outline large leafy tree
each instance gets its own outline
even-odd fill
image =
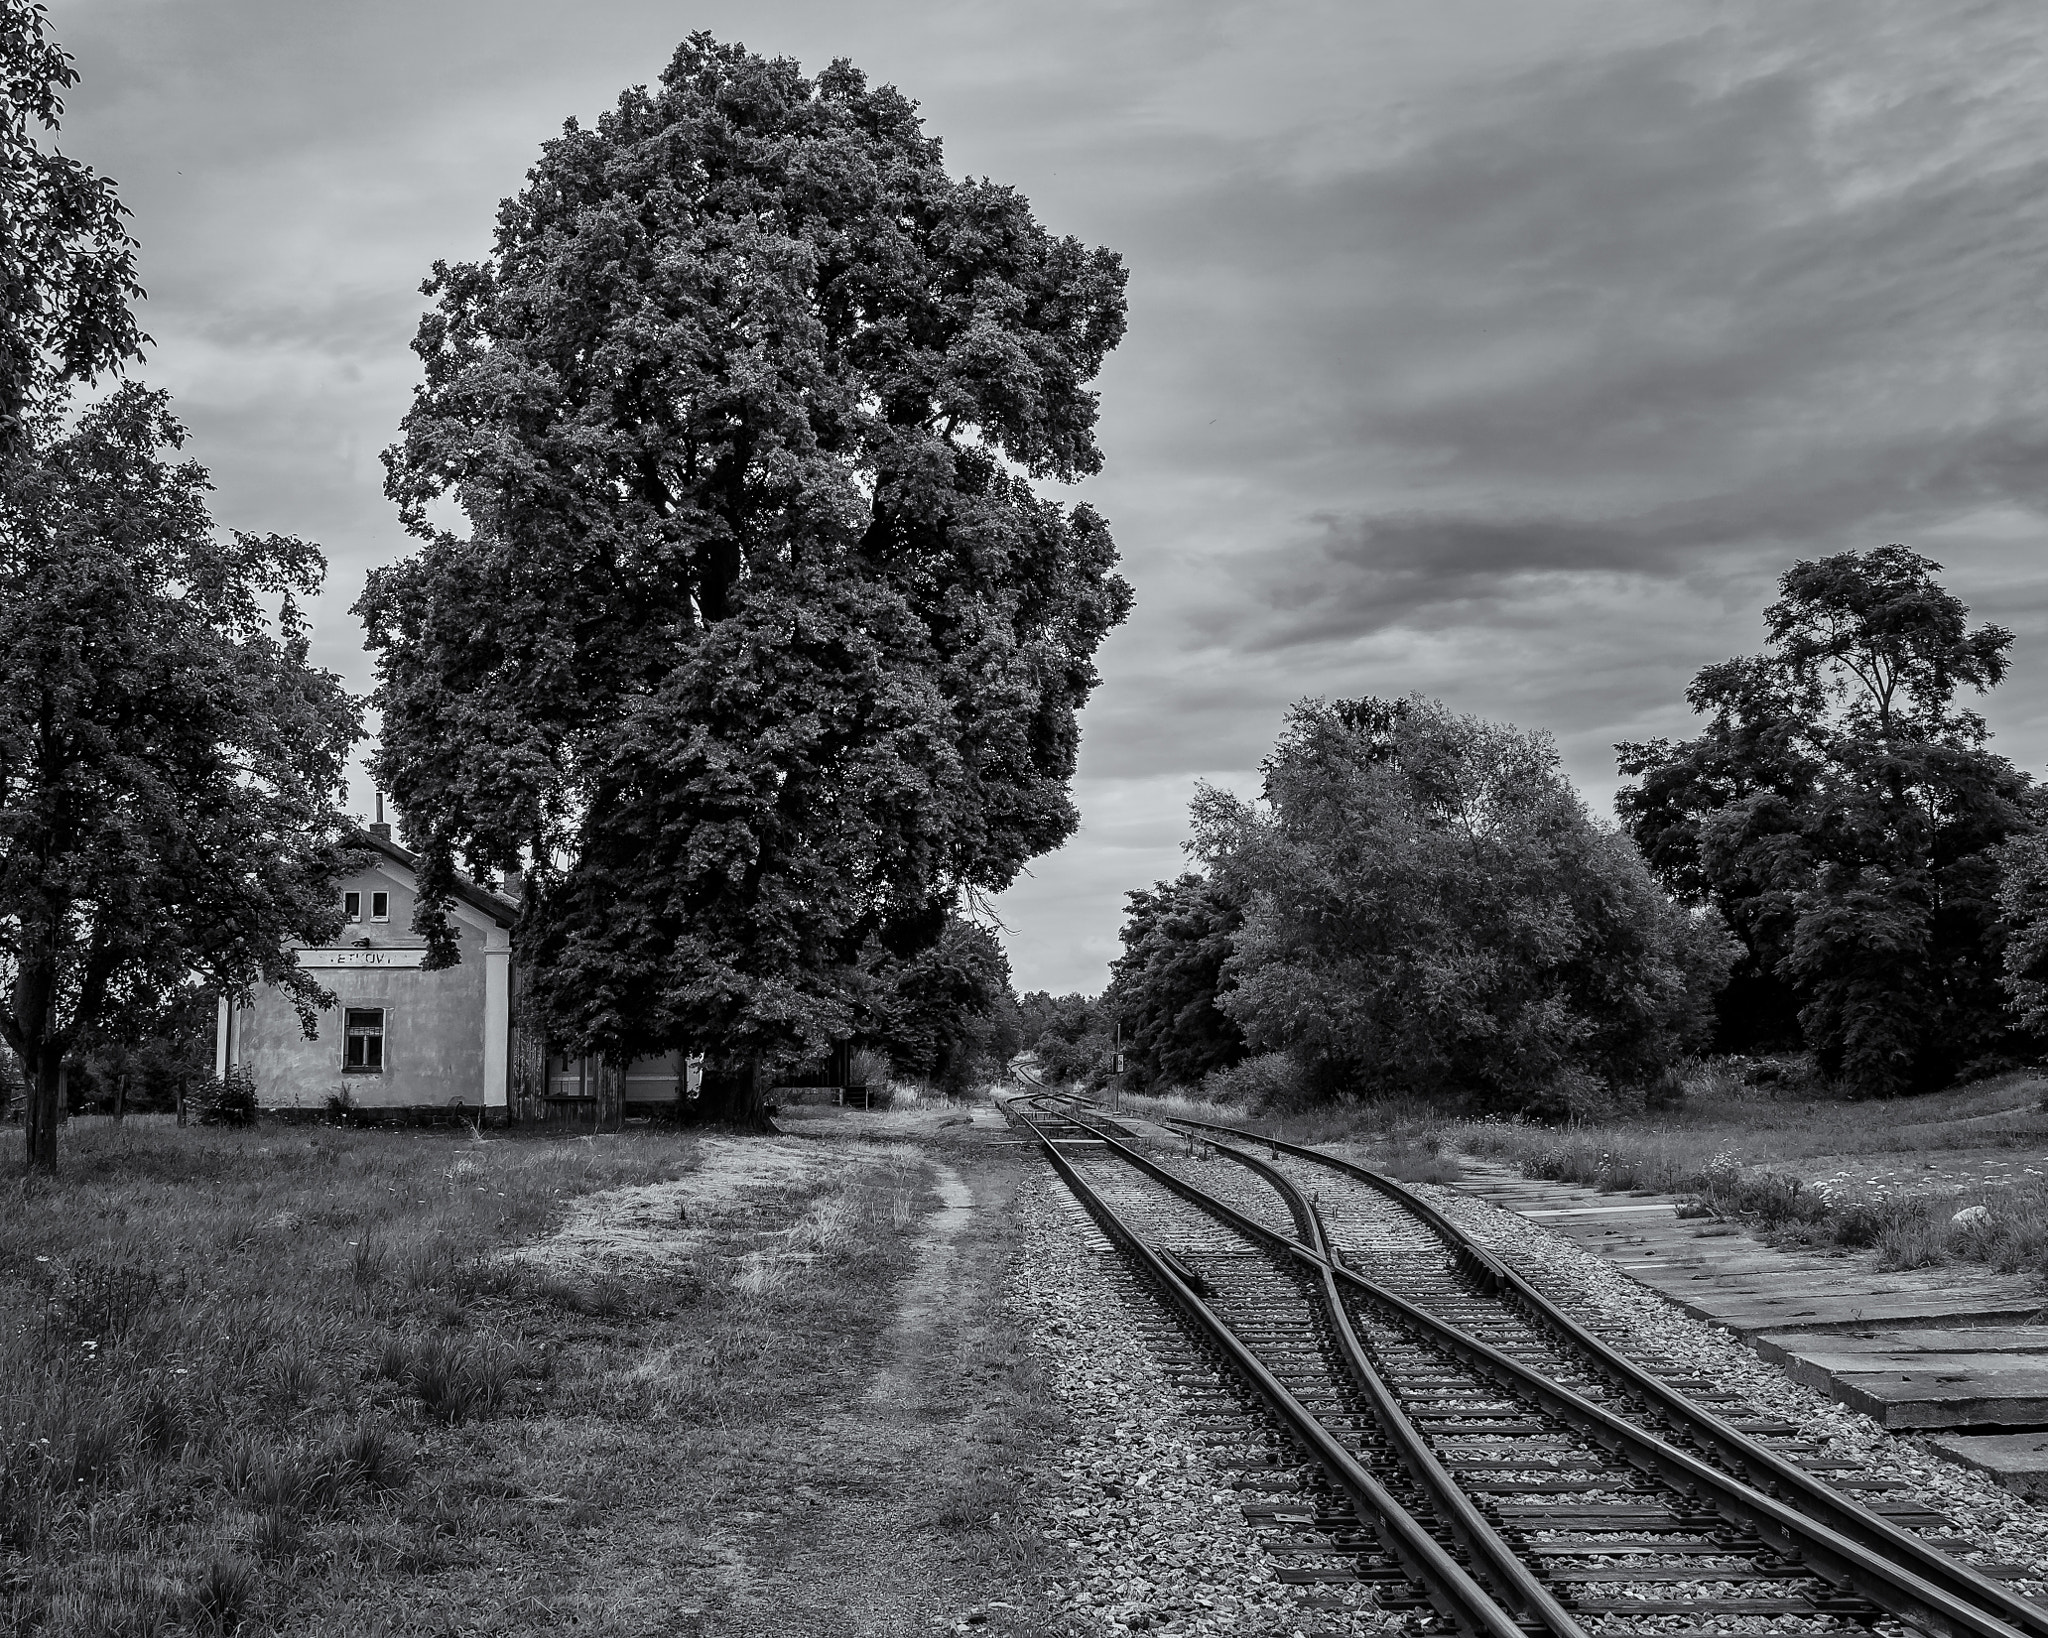
[[[58,129],[65,93],[79,78],[70,58],[48,35],[46,8],[19,0],[0,0],[0,219],[0,448],[17,447],[30,437],[35,414],[68,382],[84,381],[139,356],[143,341],[129,304],[142,294],[135,275],[135,246],[123,224],[125,213],[109,180],[44,145],[42,137]]]
[[[629,1054],[695,1042],[748,1072],[722,1094],[744,1115],[773,1060],[849,1030],[859,955],[871,938],[904,956],[934,941],[963,893],[999,889],[1076,825],[1067,789],[1096,646],[1129,605],[1107,530],[1092,510],[1039,498],[1031,479],[1075,480],[1099,468],[1091,378],[1124,329],[1123,270],[1114,254],[1048,235],[1013,189],[950,177],[908,100],[839,62],[817,76],[696,34],[651,89],[632,89],[590,130],[570,122],[501,211],[491,259],[435,269],[417,342],[426,377],[389,461],[389,489],[423,550],[373,577],[360,606],[379,658],[384,735],[376,765],[422,855],[422,928],[446,956],[438,907],[458,858],[483,869],[533,859],[524,926],[534,1024],[561,1042]],[[466,535],[439,529],[432,507],[449,496],[468,517]]]
[[[151,1015],[199,974],[216,989],[245,993],[258,981],[282,986],[309,1022],[321,994],[287,947],[332,936],[340,917],[333,884],[346,862],[336,801],[348,748],[360,734],[359,709],[334,676],[310,665],[301,601],[318,591],[323,565],[316,547],[284,536],[221,535],[207,513],[204,469],[164,458],[183,441],[163,395],[130,385],[85,413],[71,431],[49,418],[0,467],[0,987],[0,1032],[27,1072],[27,1159],[31,1168],[55,1168],[61,1065],[75,1044],[103,1044],[117,1019]]]
[[[1195,1084],[1210,1071],[1231,1066],[1244,1056],[1243,1034],[1234,1020],[1216,1004],[1227,984],[1222,972],[1244,920],[1241,905],[1207,877],[1187,872],[1175,880],[1128,893],[1126,919],[1120,934],[1124,951],[1112,965],[1112,980],[1101,1005],[1125,1028],[1127,1071],[1138,1085]]]
[[[1697,739],[1620,745],[1621,771],[1637,781],[1619,794],[1618,810],[1664,882],[1686,902],[1719,907],[1745,948],[1721,1009],[1721,1042],[1735,1048],[1806,1043],[1825,1072],[1864,1092],[1886,1095],[1941,1086],[1966,1064],[2006,1046],[2011,1032],[2001,982],[2005,935],[1999,907],[2000,843],[2031,828],[2029,780],[1988,748],[1984,719],[1955,703],[1959,689],[1989,690],[2003,678],[2012,635],[1994,626],[1969,627],[1967,608],[1934,579],[1941,565],[1895,545],[1795,564],[1766,614],[1768,652],[1706,668],[1692,683],[1687,699],[1708,720]]]
[[[1255,804],[1205,786],[1194,802],[1195,849],[1220,889],[1245,907],[1216,1005],[1238,1024],[1252,1050],[1288,1052],[1322,1094],[1404,1092],[1544,1115],[1586,1110],[1643,1092],[1699,1037],[1731,952],[1713,917],[1689,914],[1661,893],[1629,840],[1594,825],[1560,769],[1550,741],[1418,699],[1300,703],[1264,767],[1263,801]]]

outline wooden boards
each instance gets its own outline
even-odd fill
[[[1895,1430],[1942,1430],[1931,1443],[1951,1458],[1980,1468],[2022,1494],[2048,1494],[2048,1326],[2042,1298],[2028,1280],[1966,1267],[1884,1272],[1871,1252],[1775,1250],[1725,1222],[1678,1216],[1679,1200],[1652,1194],[1607,1195],[1579,1186],[1530,1180],[1485,1163],[1467,1161],[1467,1177],[1455,1186],[1566,1236],[1702,1321],[1726,1327],[1792,1376]]]

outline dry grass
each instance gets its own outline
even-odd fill
[[[634,1281],[527,1265],[498,1253],[548,1231],[578,1196],[680,1176],[695,1164],[696,1143],[676,1133],[547,1142],[328,1129],[178,1130],[165,1121],[130,1119],[125,1130],[74,1122],[60,1180],[0,1184],[0,1632],[66,1638],[145,1638],[174,1632],[537,1633],[576,1623],[624,1632],[600,1592],[574,1591],[589,1532],[624,1505],[650,1424],[720,1445],[781,1412],[806,1367],[792,1342],[812,1325],[871,1335],[908,1257],[905,1232],[924,1202],[916,1158],[885,1156],[804,1188],[762,1190],[739,1202],[686,1264]]]
[[[1913,1268],[1959,1261],[2048,1276],[2048,1159],[2030,1170],[2016,1160],[1990,1178],[1968,1174],[1978,1155],[2048,1154],[2048,1116],[2041,1079],[2023,1072],[1923,1097],[1880,1103],[1827,1100],[1794,1083],[1752,1086],[1725,1061],[1695,1065],[1679,1107],[1560,1128],[1508,1120],[1461,1121],[1416,1100],[1336,1105],[1298,1114],[1257,1116],[1181,1096],[1124,1099],[1127,1108],[1153,1117],[1180,1115],[1247,1126],[1301,1143],[1357,1145],[1372,1163],[1408,1181],[1452,1181],[1458,1152],[1508,1162],[1526,1174],[1616,1191],[1651,1190],[1688,1196],[1698,1211],[1741,1218],[1778,1242],[1876,1249],[1884,1267]],[[1955,1216],[1981,1204],[1985,1214],[1959,1224]]]
[[[2048,1115],[2041,1112],[2041,1084],[2029,1075],[2013,1075],[1925,1097],[1884,1103],[1829,1101],[1802,1092],[1750,1087],[1710,1064],[1693,1078],[1682,1108],[1600,1124],[1551,1129],[1508,1122],[1469,1123],[1449,1134],[1468,1153],[1509,1161],[1526,1175],[1576,1182],[1609,1191],[1653,1190],[1687,1196],[1697,1211],[1741,1218],[1778,1243],[1875,1249],[1884,1268],[1916,1268],[1955,1262],[1986,1264],[2002,1272],[2048,1273],[2048,1181],[2013,1164],[2006,1179],[1971,1178],[1953,1164],[1972,1155],[2048,1149]]]

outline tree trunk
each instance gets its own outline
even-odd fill
[[[57,1143],[63,1091],[63,1051],[46,1040],[38,1046],[27,1080],[25,1106],[25,1167],[30,1174],[40,1172],[54,1176],[57,1168]]]
[[[594,1078],[593,1131],[600,1133],[617,1133],[623,1129],[624,1090],[626,1060],[614,1054],[605,1054],[593,1064]]]
[[[117,1078],[112,1108],[113,1122],[118,1126],[123,1123],[125,1114],[125,1098],[128,1082],[128,1074],[125,1068]]]
[[[698,1117],[701,1122],[746,1132],[773,1133],[779,1130],[771,1120],[767,1102],[769,1079],[765,1060],[757,1056],[736,1064],[728,1062],[715,1069],[706,1064],[698,1104]]]
[[[174,1084],[175,1125],[181,1129],[187,1125],[186,1100],[184,1079],[180,1077]]]

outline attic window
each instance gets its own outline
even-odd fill
[[[388,893],[379,891],[371,894],[371,920],[378,922],[388,921]]]
[[[347,921],[351,923],[358,923],[362,920],[360,892],[351,892],[344,893],[344,908]]]

